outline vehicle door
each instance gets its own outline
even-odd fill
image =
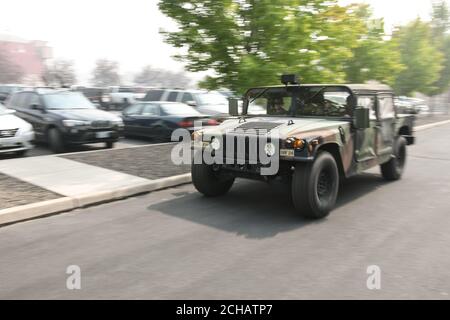
[[[356,129],[355,146],[355,157],[357,162],[361,163],[370,161],[376,159],[377,155],[377,151],[376,149],[377,145],[376,141],[377,137],[377,124],[378,126],[376,111],[376,99],[375,95],[366,95],[364,96],[358,96],[358,107],[363,107],[369,109],[370,120],[370,124],[369,128],[361,129]]]
[[[125,109],[122,114],[123,118],[125,134],[129,134],[131,135],[135,134],[137,135],[139,131],[139,126],[140,116],[143,105],[144,104],[134,104]]]
[[[25,108],[25,104],[28,96],[27,93],[23,92],[24,93],[18,93],[14,94],[8,102],[6,107],[16,110],[16,114],[15,115],[29,122],[29,116],[27,108]]]
[[[377,156],[383,156],[392,154],[393,150],[393,143],[395,136],[395,121],[396,117],[394,104],[393,100],[393,96],[390,94],[381,94],[377,96],[377,117],[378,119],[376,128],[377,130]]]
[[[25,106],[28,116],[28,121],[33,125],[36,136],[37,139],[42,140],[45,134],[46,126],[47,128],[48,123],[52,121],[52,119],[47,117],[49,116],[46,113],[44,104],[40,96],[36,93],[27,93],[28,97],[25,101],[26,105]]]
[[[142,109],[139,122],[139,128],[141,135],[145,136],[152,137],[159,134],[159,132],[155,132],[160,130],[162,126],[162,123],[160,115],[160,108],[158,105],[150,104],[145,104]]]

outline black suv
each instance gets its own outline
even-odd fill
[[[7,107],[16,110],[16,115],[32,124],[34,128],[36,140],[48,143],[54,152],[63,152],[68,145],[78,145],[82,144],[104,142],[108,148],[112,148],[114,144],[119,138],[123,130],[123,123],[121,118],[108,112],[97,109],[82,93],[63,90],[39,89],[18,92],[11,96],[6,103]]]

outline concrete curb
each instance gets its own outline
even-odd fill
[[[147,183],[143,183],[119,189],[107,191],[103,191],[93,194],[82,195],[75,197],[66,197],[24,205],[0,210],[0,226],[49,215],[72,210],[95,204],[122,199],[135,195],[184,184],[191,182],[191,173],[179,175],[155,180],[151,180]]]

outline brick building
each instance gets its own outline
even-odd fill
[[[42,75],[45,69],[45,62],[52,57],[52,51],[45,41],[31,41],[7,34],[0,34],[0,50],[4,56],[8,59],[8,61],[20,67],[23,72],[24,76],[22,80],[23,84],[36,85],[42,84]]]

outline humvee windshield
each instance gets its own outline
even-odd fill
[[[339,117],[339,118],[352,116],[351,96],[350,92],[344,87],[327,87],[315,86],[313,87],[287,87],[265,88],[258,88],[249,90],[246,96],[249,102],[247,115],[295,116],[308,116]]]

